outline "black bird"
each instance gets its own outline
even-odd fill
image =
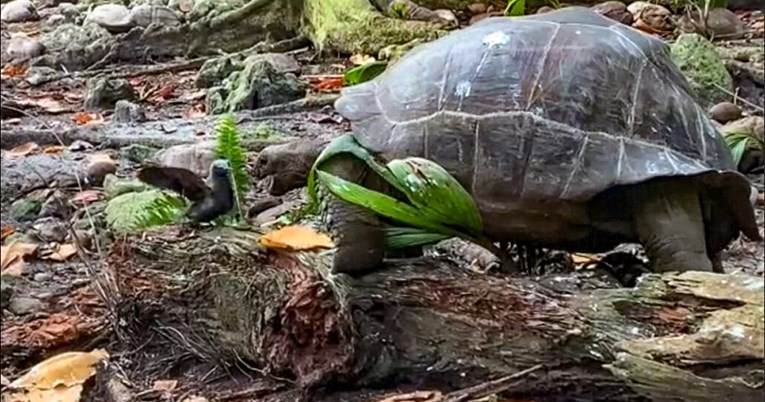
[[[223,159],[214,160],[211,165],[207,183],[201,178],[189,170],[175,167],[147,166],[139,170],[137,174],[139,180],[153,186],[173,191],[192,202],[187,215],[193,222],[209,222],[227,213],[233,208],[235,200],[233,184],[231,178],[231,169],[227,160]]]

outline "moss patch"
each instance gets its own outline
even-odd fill
[[[722,59],[711,42],[697,34],[681,34],[671,48],[672,59],[689,80],[704,107],[708,107],[720,102],[729,100],[730,96],[725,90],[733,92],[733,81]]]
[[[304,15],[308,23],[303,32],[313,41],[317,48],[337,51],[343,53],[353,53],[376,54],[383,48],[390,45],[403,44],[416,39],[432,40],[441,36],[447,32],[435,24],[416,21],[406,21],[384,17],[366,0],[306,0]]]

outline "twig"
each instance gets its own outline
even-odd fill
[[[764,108],[751,102],[747,100],[742,97],[738,97],[738,100],[753,108],[759,112],[761,113],[765,112]],[[718,83],[713,83],[714,86],[729,95],[736,97],[736,94],[717,84]]]
[[[518,379],[542,368],[544,366],[540,364],[508,376],[493,380],[468,388],[450,393],[444,398],[444,402],[462,402],[472,399],[476,399],[504,392],[512,388],[517,385]]]

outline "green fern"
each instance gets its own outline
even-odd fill
[[[164,193],[152,201],[146,208],[146,213],[138,216],[136,220],[137,227],[142,228],[165,225],[177,222],[182,216],[183,211],[187,208],[187,204],[183,198]]]
[[[217,128],[217,137],[216,157],[220,159],[227,159],[232,171],[232,177],[236,190],[237,200],[243,200],[248,191],[249,187],[249,177],[247,173],[245,164],[246,160],[240,134],[237,128],[233,116],[227,114],[222,117]],[[239,202],[237,202],[237,207],[239,206]]]
[[[183,198],[170,195],[159,190],[149,190],[140,192],[133,192],[122,194],[108,201],[105,211],[106,222],[113,232],[122,234],[135,232],[150,227],[174,223],[181,219],[186,209],[186,204]]]

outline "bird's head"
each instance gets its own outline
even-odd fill
[[[231,171],[231,167],[229,163],[226,159],[218,159],[213,161],[210,168],[210,172],[211,176],[220,177],[225,177],[229,176]]]

